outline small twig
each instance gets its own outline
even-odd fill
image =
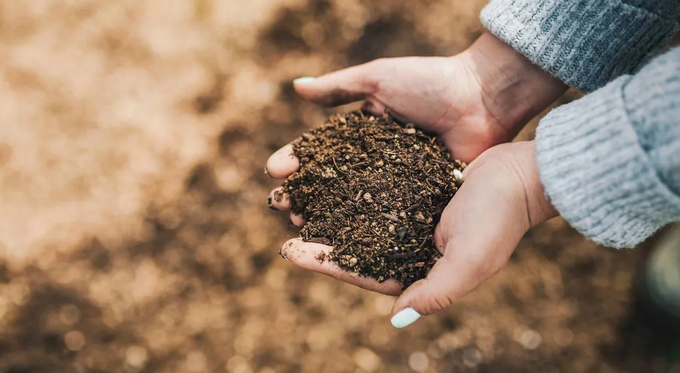
[[[400,222],[400,219],[396,216],[386,213],[381,213],[382,216],[394,222]]]

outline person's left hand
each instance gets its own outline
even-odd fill
[[[302,98],[323,106],[336,106],[357,101],[364,101],[363,110],[377,116],[389,112],[392,117],[405,123],[412,123],[421,129],[437,134],[454,158],[469,163],[490,147],[512,140],[526,122],[539,113],[566,91],[566,85],[536,65],[491,33],[485,32],[467,50],[450,57],[405,57],[380,59],[313,78],[309,77],[296,79],[293,87]],[[271,167],[272,175],[279,171]]]
[[[281,249],[281,255],[294,264],[370,290],[392,295],[401,294],[393,308],[395,315],[391,322],[397,327],[402,327],[410,324],[421,315],[428,315],[446,308],[492,276],[504,265],[525,233],[532,227],[556,215],[556,211],[546,199],[537,169],[534,146],[533,141],[498,145],[486,151],[468,166],[463,173],[464,183],[444,211],[435,232],[435,246],[443,255],[425,279],[418,281],[401,293],[401,285],[392,279],[383,283],[342,270],[333,262],[317,260],[319,253],[332,251],[332,247],[302,241],[299,237],[286,242]],[[289,164],[289,173],[296,171],[299,164],[292,154],[286,157],[274,154],[267,164],[276,165],[280,170],[282,165]],[[286,198],[272,202],[278,210],[286,210],[291,206]],[[300,216],[294,216],[294,223],[303,224]]]

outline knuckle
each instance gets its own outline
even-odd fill
[[[388,77],[390,69],[393,65],[390,58],[380,58],[367,63],[364,78],[364,89],[371,94],[374,94],[379,91],[384,84]]]
[[[385,66],[385,65],[389,59],[385,58],[377,58],[367,63],[367,65],[373,68],[377,69]]]
[[[432,314],[447,308],[453,304],[454,298],[449,292],[429,291],[425,291],[422,295],[420,300],[416,300],[415,303],[420,305],[421,313],[426,314]],[[430,289],[433,285],[427,277],[423,284],[423,290]]]
[[[453,301],[452,297],[451,297],[446,294],[437,294],[428,298],[426,302],[424,303],[425,307],[425,314],[431,314],[445,309],[452,305]]]

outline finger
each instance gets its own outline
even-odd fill
[[[290,217],[291,223],[297,227],[302,227],[304,224],[304,220],[302,216],[298,214],[292,213],[291,212]]]
[[[431,270],[427,277],[414,283],[398,298],[393,307],[393,311],[397,310],[392,319],[392,323],[395,327],[399,328],[407,326],[414,322],[422,315],[428,315],[444,309],[451,305],[453,302],[463,296],[468,291],[466,286],[459,280],[466,277],[464,275],[452,277],[452,273],[460,268],[454,264],[450,263],[450,258],[444,255],[435,265]]]
[[[377,78],[378,71],[376,66],[381,64],[381,62],[375,61],[369,63],[352,67],[328,74],[315,78],[302,78],[294,80],[294,87],[297,93],[305,99],[324,106],[335,106],[342,105],[361,100],[367,96],[376,92],[378,87]]]
[[[384,112],[388,114],[393,118],[398,121],[402,123],[407,123],[411,122],[408,118],[400,114],[389,108],[385,108]]]
[[[369,98],[363,103],[361,110],[365,112],[369,113],[375,116],[381,116],[387,114],[397,121],[405,124],[411,122],[408,118],[392,110],[387,107],[381,102],[374,99]]]
[[[401,285],[395,280],[391,279],[381,283],[374,279],[361,276],[356,273],[346,271],[340,268],[336,263],[329,260],[328,256],[334,248],[326,245],[305,242],[299,238],[287,241],[283,246],[280,253],[286,259],[292,263],[302,268],[320,273],[367,290],[381,293],[389,295],[397,295],[401,293]]]
[[[382,116],[386,111],[386,107],[381,103],[380,102],[366,101],[363,105],[361,109],[363,111],[371,114],[375,116]]]
[[[271,209],[281,211],[285,211],[290,209],[291,205],[290,199],[288,195],[284,192],[282,187],[278,187],[271,191],[267,199],[268,204]]]
[[[288,144],[278,150],[270,156],[266,164],[266,170],[269,175],[275,178],[282,179],[287,177],[299,169],[300,165],[298,158],[294,154],[292,144]]]

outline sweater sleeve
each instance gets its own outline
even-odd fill
[[[621,75],[632,73],[660,49],[679,28],[675,19],[680,12],[680,0],[492,0],[481,12],[481,21],[487,29],[539,66],[572,87],[589,92],[601,87]]]
[[[676,48],[654,60],[634,76],[625,75],[581,99],[555,109],[540,122],[535,141],[539,171],[548,197],[562,216],[579,231],[599,243],[615,247],[633,247],[667,223],[680,220],[680,48]]]

